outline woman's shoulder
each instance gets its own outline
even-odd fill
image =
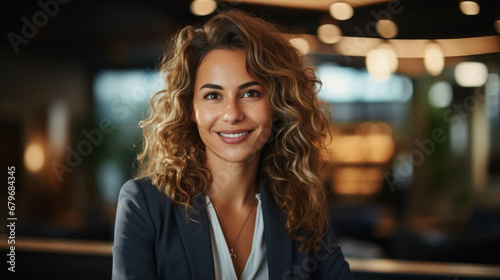
[[[159,192],[149,176],[138,178],[127,180],[129,181],[125,182],[120,191],[120,193],[123,193],[131,196],[135,196],[152,192],[155,192],[159,194]]]
[[[119,196],[119,200],[123,200],[125,199],[134,201],[137,204],[150,204],[163,203],[170,204],[171,202],[169,198],[165,194],[161,193],[159,189],[153,184],[151,177],[147,176],[128,180],[121,188]]]

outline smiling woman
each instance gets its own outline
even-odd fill
[[[188,26],[173,36],[162,62],[166,89],[154,95],[151,101],[152,111],[150,117],[140,123],[144,133],[144,147],[138,158],[142,168],[140,178],[128,181],[121,190],[118,204],[113,252],[113,279],[279,279],[297,278],[318,279],[353,279],[329,225],[324,189],[318,175],[322,165],[320,156],[322,151],[329,118],[328,108],[318,101],[316,87],[319,81],[300,53],[276,27],[262,20],[237,11],[219,13],[201,26]]]
[[[219,165],[216,158],[231,162],[245,162],[259,161],[255,154],[259,152],[271,135],[273,111],[268,99],[265,95],[265,88],[246,71],[246,53],[242,50],[235,51],[227,50],[214,50],[207,55],[198,68],[195,83],[195,88],[193,96],[194,120],[198,127],[199,134],[206,147],[207,167],[211,170],[210,166],[215,166]]]

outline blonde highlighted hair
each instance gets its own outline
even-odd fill
[[[316,249],[328,226],[328,220],[325,190],[318,175],[321,167],[321,151],[324,147],[325,133],[328,129],[329,113],[328,107],[317,99],[317,89],[320,82],[299,51],[291,45],[286,36],[276,26],[261,19],[234,10],[217,14],[200,26],[187,26],[174,35],[161,62],[161,70],[165,75],[166,89],[155,94],[151,99],[151,116],[140,123],[144,133],[143,151],[137,156],[141,167],[141,176],[149,175],[153,183],[177,205],[191,207],[192,199],[206,191],[210,181],[210,172],[205,166],[205,147],[199,136],[196,124],[191,120],[193,92],[196,71],[202,60],[210,51],[217,49],[245,50],[247,59],[247,71],[264,83],[277,120],[273,123],[273,134],[262,151],[259,167],[259,175],[277,204],[287,216],[284,230],[292,238],[303,242],[301,248]]]

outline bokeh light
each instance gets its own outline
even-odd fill
[[[448,107],[451,103],[453,98],[453,93],[451,85],[447,82],[444,81],[440,81],[435,83],[430,87],[428,95],[428,99],[431,106],[438,108],[444,108]]]
[[[456,82],[463,87],[479,87],[485,84],[488,76],[488,70],[485,64],[478,62],[460,62],[455,68],[454,74]]]
[[[190,8],[191,12],[195,15],[201,16],[205,16],[210,14],[214,12],[216,10],[217,6],[217,5],[216,1],[212,0],[195,0],[191,3]]]
[[[424,64],[426,69],[429,74],[433,76],[437,76],[441,74],[444,68],[445,63],[445,59],[441,48],[438,44],[434,43],[429,43],[431,44],[427,44],[424,50]]]
[[[480,10],[480,8],[479,4],[473,1],[464,1],[460,2],[460,9],[464,15],[475,15],[479,14]]]
[[[377,32],[381,37],[386,38],[395,38],[398,33],[398,28],[396,24],[393,21],[385,19],[381,19],[377,21],[376,26]]]
[[[319,39],[324,43],[329,44],[333,44],[339,42],[341,38],[342,34],[342,33],[339,27],[335,25],[331,24],[324,24],[320,26],[319,26],[317,30],[317,34]]]
[[[45,161],[45,157],[44,152],[42,146],[38,143],[34,142],[29,145],[28,146],[25,151],[24,156],[24,162],[27,170],[34,173],[42,169],[43,165]]]
[[[343,2],[337,2],[332,4],[331,4],[329,8],[330,15],[335,19],[340,20],[345,20],[350,19],[353,15],[354,11],[352,7],[348,4]]]
[[[375,80],[380,81],[385,81],[389,78],[391,74],[395,72],[398,66],[398,60],[397,55],[394,49],[391,45],[387,44],[381,44],[378,48],[371,50],[367,53],[366,60],[366,67],[368,72]]]

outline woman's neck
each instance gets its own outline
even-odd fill
[[[259,156],[254,157],[252,160],[235,163],[227,162],[216,156],[211,157],[207,155],[207,167],[210,171],[212,176],[212,181],[207,193],[211,200],[222,207],[232,209],[239,209],[253,203],[253,199],[259,188],[258,183],[257,174],[259,162]]]

